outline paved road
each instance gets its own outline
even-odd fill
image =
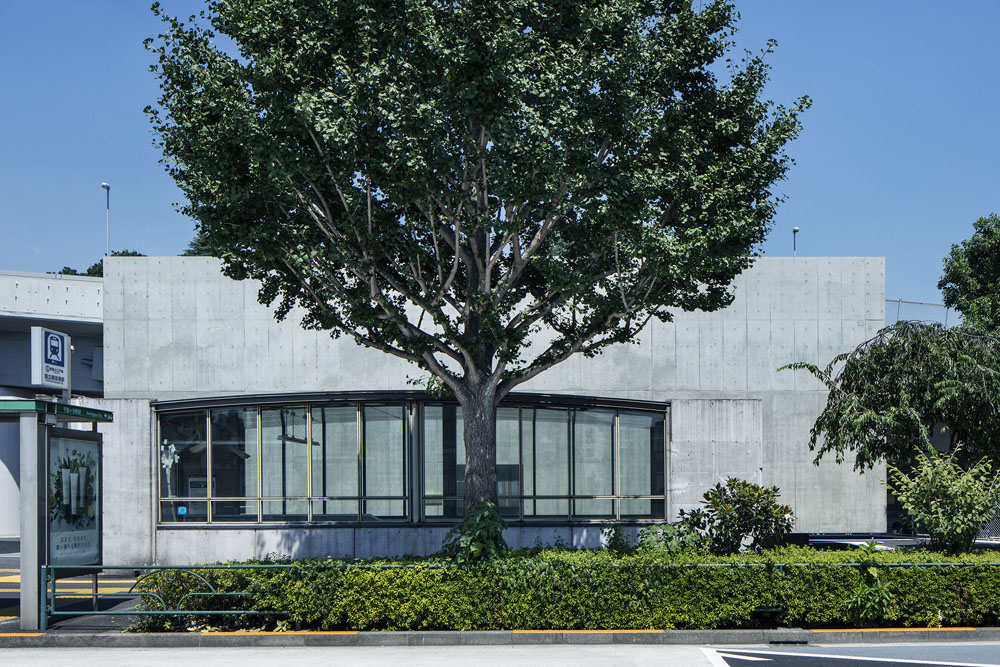
[[[1000,643],[937,644],[915,643],[911,644],[885,644],[787,647],[778,648],[766,647],[718,648],[707,654],[716,667],[912,667],[916,665],[935,665],[971,667],[1000,665]]]

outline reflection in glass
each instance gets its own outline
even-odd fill
[[[258,503],[255,501],[231,500],[225,501],[216,501],[212,502],[212,522],[256,522],[258,519]]]
[[[510,518],[519,517],[520,474],[519,410],[515,408],[499,408],[497,412],[496,429],[498,504],[501,515]]]
[[[232,408],[211,411],[211,443],[212,453],[211,462],[213,478],[213,496],[235,498],[255,498],[257,494],[257,412],[255,408]],[[256,517],[256,508],[252,511]]]
[[[620,495],[652,495],[661,497],[654,499],[635,499],[623,498],[620,502],[622,518],[664,518],[665,471],[664,456],[665,416],[661,413],[649,413],[620,411],[619,416],[621,482]]]
[[[207,455],[206,414],[204,410],[193,412],[167,413],[160,416],[160,481],[161,497],[167,498],[184,497],[205,497],[207,493]]]
[[[424,491],[427,496],[445,496],[428,500],[425,506],[425,515],[440,517],[461,517],[464,511],[462,498],[464,491],[465,454],[463,431],[464,426],[461,407],[454,405],[427,405],[424,409],[424,444],[425,448]]]
[[[534,409],[532,422],[533,430],[534,464],[534,491],[536,496],[556,495],[569,496],[569,449],[568,410],[554,409]],[[538,499],[535,503],[535,515],[540,516],[568,516],[569,503],[568,499]]]
[[[398,405],[365,404],[362,408],[364,441],[363,480],[364,486],[363,491],[366,498],[383,497],[364,501],[363,519],[392,518],[406,518],[405,506],[406,484],[405,473],[404,406]],[[387,496],[394,496],[400,499],[384,498]]]
[[[352,497],[352,499],[322,500],[313,501],[313,520],[358,521],[358,500],[359,466],[357,409],[355,405],[313,407],[312,412],[312,436],[311,440],[312,466],[312,497]]]
[[[306,497],[307,493],[308,444],[306,438],[306,408],[300,407],[261,408],[261,444],[262,496],[268,498]],[[306,518],[307,506],[305,500],[282,500],[276,503],[264,503],[265,520],[298,520]]]
[[[574,410],[573,415],[574,470],[574,496],[614,495],[614,465],[613,461],[614,441],[614,426],[615,412],[606,410]],[[614,515],[613,500],[583,498],[574,501],[574,514],[578,516],[608,517]]]

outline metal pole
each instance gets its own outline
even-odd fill
[[[110,256],[110,185],[102,181],[101,186],[106,192],[106,249],[105,256]]]
[[[797,254],[797,234],[800,230],[797,226],[793,228],[793,259]]]

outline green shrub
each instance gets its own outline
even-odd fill
[[[491,559],[498,556],[508,548],[502,534],[506,524],[501,517],[495,504],[489,501],[482,501],[477,503],[462,522],[450,530],[445,538],[441,554],[460,564],[469,564]]]
[[[742,628],[782,625],[846,627],[890,623],[906,626],[994,625],[1000,614],[1000,566],[988,564],[1000,560],[994,552],[950,556],[937,552],[819,551],[803,547],[786,547],[758,553],[718,556],[690,551],[673,554],[644,548],[625,555],[608,550],[570,551],[549,549],[511,552],[479,564],[460,566],[443,558],[359,561],[315,560],[297,561],[280,570],[217,570],[199,571],[219,592],[246,591],[240,598],[200,598],[195,604],[229,604],[232,609],[288,612],[283,616],[198,617],[171,621],[162,616],[143,621],[137,629],[185,629],[188,623],[225,628],[294,626],[324,630],[425,630]],[[155,575],[144,584],[177,599],[190,582]],[[893,567],[899,563],[949,563],[939,567]]]
[[[683,519],[672,523],[652,525],[639,530],[639,548],[658,550],[676,554],[687,551],[702,551],[707,552],[709,548],[709,539],[707,534],[698,529],[692,522]]]
[[[1000,502],[1000,485],[997,474],[991,473],[991,462],[986,457],[966,471],[955,460],[961,449],[956,447],[951,454],[928,453],[919,455],[915,470],[909,475],[893,465],[888,466],[890,477],[889,485],[904,509],[917,527],[928,531],[932,549],[942,549],[954,553],[969,552],[982,526],[994,517]]]

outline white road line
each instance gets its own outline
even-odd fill
[[[998,667],[998,663],[976,663],[952,662],[933,660],[925,660],[898,658],[855,656],[798,652],[783,652],[763,650],[739,649],[729,649],[737,650],[741,653],[750,653],[764,655],[773,655],[803,657],[810,657],[845,660],[924,665],[932,665],[944,667]]]
[[[707,660],[711,663],[713,667],[730,667],[726,661],[720,656],[720,654],[713,649],[705,648],[701,649]]]
[[[722,652],[719,652],[716,654],[723,658],[732,659],[752,661],[773,661],[769,658],[756,657],[752,656],[738,655]]]

